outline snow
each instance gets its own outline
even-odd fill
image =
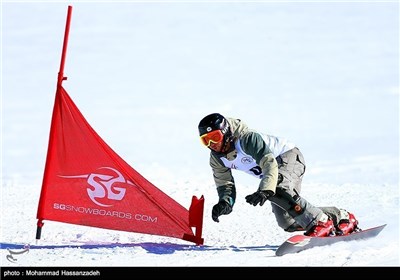
[[[79,244],[115,242],[130,243],[131,247],[91,249],[39,249],[15,256],[17,261],[7,260],[8,250],[1,248],[0,266],[93,267],[286,267],[399,266],[399,1],[305,2],[198,1],[108,2],[12,2],[2,1],[2,44],[1,219],[1,242],[29,244]],[[92,127],[122,158],[152,183],[188,209],[192,195],[205,197],[203,237],[206,245],[201,248],[179,239],[45,221],[40,241],[35,239],[37,207],[47,150],[48,139],[67,11],[70,3],[73,8],[68,50],[64,73],[68,78],[63,85]],[[254,129],[288,138],[296,143],[305,156],[307,167],[301,195],[317,206],[336,206],[354,212],[362,228],[388,224],[377,238],[361,241],[341,242],[331,246],[314,248],[297,254],[274,257],[277,246],[293,234],[285,232],[277,226],[269,203],[260,208],[248,205],[243,198],[257,189],[258,181],[243,174],[235,173],[238,195],[234,211],[216,223],[211,220],[211,209],[218,199],[208,162],[208,151],[199,142],[196,126],[202,117],[213,112],[240,118]]]

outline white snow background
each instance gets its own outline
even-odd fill
[[[138,246],[94,249],[38,249],[16,256],[16,263],[5,258],[9,252],[3,248],[0,257],[1,266],[63,266],[184,267],[355,266],[399,266],[399,1],[311,2],[181,1],[101,2],[89,1],[29,2],[2,1],[1,74],[1,242],[32,244],[76,244],[113,242],[132,243]],[[203,237],[205,248],[187,249],[194,244],[179,239],[45,221],[40,240],[36,241],[36,215],[44,168],[68,5],[73,5],[71,26],[64,75],[69,78],[62,84],[92,127],[121,157],[153,184],[188,209],[193,195],[205,197]],[[360,241],[343,242],[275,258],[276,247],[291,235],[278,227],[268,202],[262,207],[252,207],[243,198],[257,190],[258,180],[234,171],[237,187],[237,201],[232,213],[213,223],[210,210],[218,199],[208,161],[209,151],[199,142],[197,124],[202,117],[214,112],[242,119],[252,128],[268,133],[285,137],[295,142],[304,154],[307,166],[301,194],[314,205],[335,206],[354,212],[362,228],[388,224],[377,238]]]

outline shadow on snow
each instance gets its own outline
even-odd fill
[[[95,243],[73,244],[47,245],[33,245],[27,244],[5,243],[0,243],[0,249],[15,250],[23,250],[25,251],[33,249],[59,249],[68,248],[85,249],[120,248],[139,247],[144,249],[149,253],[162,255],[163,254],[171,254],[177,251],[232,251],[236,252],[251,251],[260,251],[269,250],[276,251],[279,246],[273,245],[247,246],[220,246],[198,245],[187,245],[171,243],[120,243]]]

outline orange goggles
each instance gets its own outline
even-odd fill
[[[221,130],[215,130],[208,133],[202,135],[200,138],[203,144],[208,147],[212,144],[210,143],[215,143],[213,144],[219,143],[223,141],[224,136]]]

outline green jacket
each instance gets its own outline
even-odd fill
[[[275,193],[278,177],[278,165],[276,158],[278,155],[294,147],[294,145],[281,138],[265,135],[256,131],[249,129],[248,126],[239,119],[227,118],[233,134],[234,139],[234,143],[239,142],[242,151],[253,158],[261,169],[263,174],[257,190],[270,190]],[[231,168],[225,166],[220,157],[224,157],[230,160],[235,159],[238,152],[235,148],[234,150],[225,155],[214,151],[210,152],[210,166],[211,166],[220,201],[223,200],[227,202],[233,207],[236,199],[236,190],[234,178],[232,174]]]

